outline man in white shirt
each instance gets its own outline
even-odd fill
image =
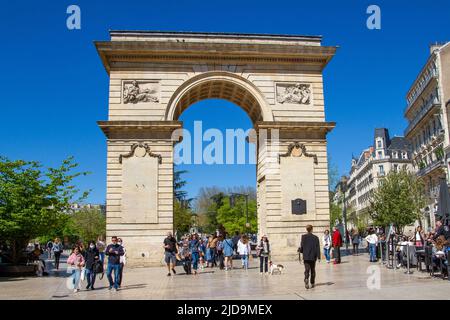
[[[376,249],[378,242],[378,238],[373,229],[369,232],[369,235],[364,239],[368,242],[369,248],[370,258],[370,262],[377,262]]]

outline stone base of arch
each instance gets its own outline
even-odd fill
[[[127,249],[127,261],[129,266],[157,266],[163,264],[163,253],[162,242],[167,232],[173,231],[173,149],[180,136],[173,137],[172,133],[183,126],[179,121],[102,121],[99,125],[108,138],[107,145],[107,238],[115,235],[122,238]],[[261,122],[256,124],[256,131],[260,138],[264,129],[266,136],[258,140],[257,188],[258,216],[258,236],[267,235],[271,241],[273,262],[298,259],[297,250],[301,236],[308,224],[313,225],[315,233],[321,233],[329,226],[328,185],[325,135],[334,125],[329,123],[293,123]],[[298,198],[307,200],[307,213],[302,215],[292,215],[291,201]]]

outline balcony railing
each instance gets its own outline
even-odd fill
[[[445,164],[443,160],[437,160],[427,165],[423,168],[418,171],[417,172],[417,176],[421,177],[429,173],[437,168],[441,167],[445,167]]]
[[[419,83],[415,86],[414,90],[408,98],[407,105],[405,112],[411,107],[420,95],[430,82],[433,79],[437,79],[438,75],[438,73],[437,69],[432,69],[432,70],[422,77],[424,77],[423,82]]]
[[[439,106],[441,102],[439,98],[436,97],[432,99],[425,103],[424,107],[414,118],[410,123],[404,132],[404,135],[407,136],[416,126],[425,115],[435,106]]]

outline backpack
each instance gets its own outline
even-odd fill
[[[96,261],[94,264],[93,269],[95,273],[103,273],[104,271],[103,263],[100,261]]]

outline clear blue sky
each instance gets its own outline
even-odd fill
[[[450,4],[449,0],[421,1],[404,0],[374,1],[352,0],[288,1],[162,1],[65,1],[2,1],[0,6],[1,48],[0,104],[1,108],[0,153],[12,159],[38,160],[47,165],[57,165],[65,156],[74,155],[82,170],[93,171],[92,175],[78,181],[81,189],[93,188],[89,202],[101,203],[105,200],[106,147],[105,138],[95,122],[107,119],[108,78],[94,47],[93,40],[108,40],[108,29],[125,29],[297,34],[322,35],[324,45],[340,45],[337,55],[325,70],[325,96],[327,121],[337,121],[337,127],[329,136],[329,149],[331,160],[343,174],[348,169],[351,156],[371,144],[374,127],[388,127],[392,135],[402,135],[406,124],[403,115],[406,92],[428,56],[428,46],[431,42],[450,40]],[[200,185],[254,185],[255,166],[224,167],[187,166],[190,196],[195,196]],[[189,108],[182,117],[188,127],[193,120],[200,119],[208,126],[227,128],[252,126],[243,111],[222,101],[209,101]],[[366,29],[366,8],[371,4],[380,5],[382,12],[382,29],[373,31]],[[71,4],[79,5],[82,13],[81,30],[71,31],[66,28],[66,8]],[[215,114],[204,111],[208,103],[217,106]]]

